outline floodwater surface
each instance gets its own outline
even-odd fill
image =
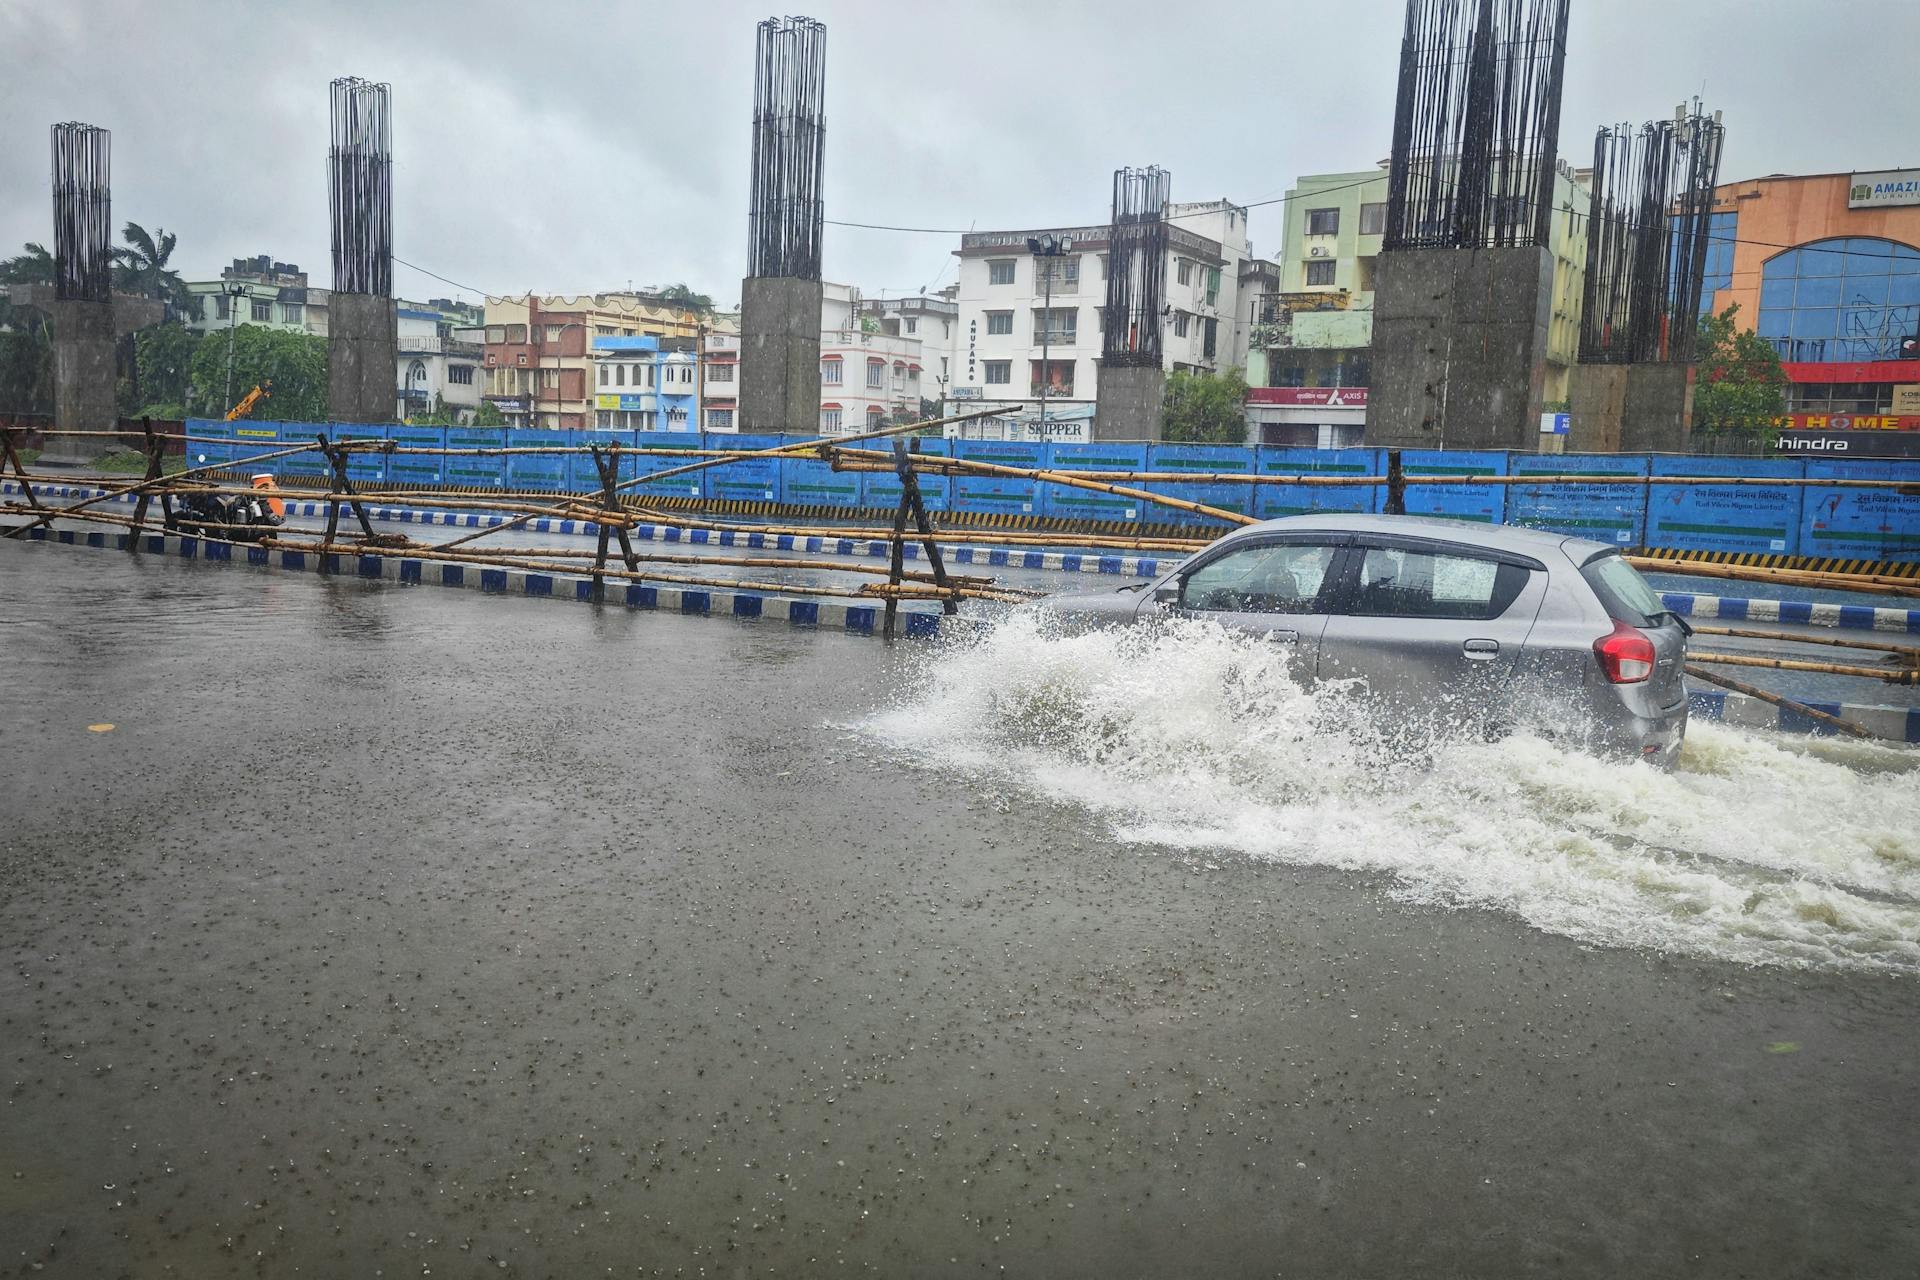
[[[0,779],[0,1271],[71,1276],[1093,1275],[1908,1275],[1919,1247],[1911,786],[1906,755],[1707,729],[1672,777],[1511,742],[1411,765],[1380,754],[1336,705],[1263,680],[1246,653],[1098,650],[1005,629],[948,655],[838,634],[9,543],[0,547],[0,733],[12,765]]]

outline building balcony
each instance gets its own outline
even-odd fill
[[[442,355],[478,359],[483,351],[483,346],[475,343],[436,337],[412,336],[402,336],[397,339],[397,350],[402,354]]]

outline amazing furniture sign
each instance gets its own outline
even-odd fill
[[[1854,209],[1920,205],[1920,169],[1856,173],[1852,175],[1849,187],[1848,207]]]

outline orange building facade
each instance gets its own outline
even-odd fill
[[[1717,187],[1702,304],[1717,312],[1738,303],[1740,325],[1751,327],[1779,351],[1790,382],[1790,426],[1813,430],[1920,430],[1920,411],[1914,408],[1920,380],[1920,170],[1765,177]]]

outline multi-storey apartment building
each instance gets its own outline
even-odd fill
[[[458,422],[470,422],[479,405],[483,386],[484,326],[480,324],[478,310],[438,299],[424,304],[401,300],[396,303],[397,385],[396,418],[402,420],[425,417],[438,408],[446,408]]]
[[[821,435],[852,434],[896,422],[911,421],[919,412],[924,365],[921,338],[886,332],[885,317],[870,313],[857,287],[828,281],[823,287],[820,372],[821,392],[817,429]],[[802,433],[810,424],[744,424],[742,430]]]
[[[703,428],[708,431],[735,432],[739,430],[738,405],[740,338],[737,332],[708,332],[702,344],[699,386]]]
[[[1385,230],[1388,177],[1384,162],[1372,170],[1304,176],[1287,194],[1285,231],[1276,289],[1250,302],[1249,413],[1258,439],[1281,444],[1327,447],[1356,444],[1362,439],[1369,381],[1374,279]],[[1569,371],[1577,358],[1590,194],[1579,172],[1562,163],[1557,166],[1551,239],[1554,273],[1544,399],[1550,403],[1567,400]]]
[[[696,309],[649,294],[622,292],[569,297],[525,295],[521,297],[489,299],[486,308],[485,399],[500,409],[511,425],[559,429],[585,428],[597,421],[593,340],[610,337],[650,337],[658,340],[683,339],[696,344],[704,328],[724,325],[724,318],[711,320]]]
[[[217,280],[188,282],[186,286],[194,301],[186,319],[187,328],[202,332],[247,324],[322,336],[326,336],[329,290],[309,286],[307,274],[296,264],[275,261],[267,254],[233,260]]]
[[[589,425],[601,429],[692,431],[700,429],[700,366],[695,339],[640,336],[597,336],[592,339],[592,378],[594,390],[594,417]]]
[[[969,233],[961,237],[951,381],[945,392],[948,412],[1004,405],[1010,420],[1036,415],[1044,395],[1048,414],[1085,422],[1095,401],[1104,327],[1108,227],[1098,226]],[[1244,282],[1261,278],[1248,238],[1246,209],[1224,200],[1169,205],[1161,340],[1166,369],[1217,372],[1245,366],[1252,325],[1242,318],[1241,293]],[[1045,234],[1071,240],[1067,253],[1040,258],[1029,251],[1028,240]]]
[[[952,361],[958,314],[953,285],[933,296],[919,295],[896,298],[871,298],[862,300],[860,312],[863,321],[876,322],[882,334],[919,340],[923,367],[920,393],[932,402],[943,399],[952,378]]]

